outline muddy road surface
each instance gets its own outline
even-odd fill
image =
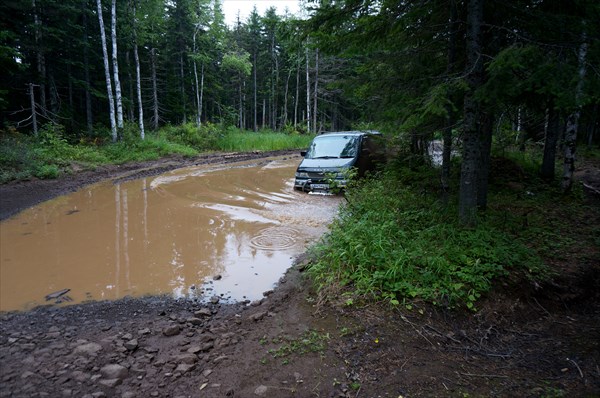
[[[63,307],[48,304],[25,312],[0,312],[0,397],[416,397],[497,396],[501,397],[600,396],[600,298],[597,291],[598,265],[591,264],[570,265],[574,272],[554,280],[554,285],[537,291],[528,285],[490,294],[474,315],[416,304],[412,311],[375,305],[347,306],[342,296],[326,304],[313,290],[303,271],[309,260],[301,255],[275,288],[250,303],[227,304],[217,297],[207,302],[197,299],[156,296],[91,302]],[[56,195],[108,177],[119,180],[158,175],[164,171],[203,162],[228,162],[221,154],[187,160],[172,159],[96,172],[84,172],[63,180],[14,184],[1,187],[3,218]],[[587,222],[599,219],[597,210],[587,215]]]

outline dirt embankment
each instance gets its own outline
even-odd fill
[[[324,305],[308,284],[302,271],[306,261],[300,258],[273,292],[265,292],[264,299],[247,305],[180,301],[164,297],[95,302],[66,307],[44,306],[25,313],[0,313],[0,397],[329,397],[532,396],[600,396],[600,266],[593,262],[577,265],[572,273],[537,291],[530,287],[508,288],[485,299],[476,315],[418,305],[411,311],[368,306]],[[0,188],[3,218],[56,195],[105,178],[118,179],[134,178],[188,165],[246,159],[233,155],[215,155],[189,160],[175,159],[83,172],[66,179],[12,184]]]

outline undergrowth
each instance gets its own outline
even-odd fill
[[[403,304],[410,308],[414,302],[423,301],[448,307],[464,307],[475,310],[477,300],[492,289],[498,280],[519,279],[541,280],[547,277],[547,270],[538,254],[530,244],[531,234],[540,232],[541,224],[529,231],[523,232],[521,217],[509,221],[503,211],[490,209],[475,228],[463,228],[458,224],[456,204],[441,205],[434,192],[438,171],[425,168],[416,170],[405,168],[398,171],[385,173],[377,179],[369,179],[346,191],[347,202],[332,225],[329,234],[313,248],[315,261],[309,271],[322,292],[337,294],[344,289],[348,295],[347,303],[353,303],[353,297],[363,297],[387,300],[394,305]],[[509,203],[516,204],[512,197]]]
[[[80,168],[92,168],[105,164],[121,164],[129,162],[155,160],[165,156],[176,155],[190,157],[202,152],[215,151],[265,151],[303,148],[308,147],[312,136],[294,133],[278,133],[269,131],[249,132],[230,127],[206,123],[199,127],[190,123],[178,126],[167,125],[156,132],[148,132],[144,140],[139,138],[137,127],[129,122],[120,133],[118,142],[111,144],[109,132],[102,129],[96,130],[92,136],[73,137],[66,134],[63,126],[49,122],[41,128],[37,137],[22,134],[14,130],[0,131],[0,184],[13,180],[26,180],[34,177],[43,179],[55,178],[64,173],[70,173],[75,164]]]

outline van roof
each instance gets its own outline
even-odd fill
[[[381,133],[377,131],[373,130],[357,130],[353,131],[349,131],[331,132],[326,132],[321,134],[316,137],[317,138],[321,136],[340,136],[355,135],[353,136],[368,135],[370,134],[375,135],[380,135]]]

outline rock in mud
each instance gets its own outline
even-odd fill
[[[117,364],[110,364],[100,368],[100,372],[105,379],[117,379],[121,380],[126,378],[128,374],[127,368]]]
[[[261,311],[249,316],[249,319],[256,322],[263,319],[267,314],[267,311]]]
[[[212,313],[210,309],[206,308],[201,308],[201,309],[195,312],[194,315],[197,317],[207,317],[212,315]]]
[[[178,335],[181,331],[181,329],[179,325],[169,325],[163,329],[163,335],[164,335],[168,337]]]
[[[268,387],[263,385],[260,385],[255,389],[254,394],[258,396],[266,396],[266,395],[268,391]]]
[[[98,354],[98,352],[102,350],[102,346],[101,345],[96,343],[90,342],[91,343],[86,343],[76,347],[73,353],[74,354],[76,355],[81,354],[85,355],[94,356]]]
[[[123,344],[126,349],[130,351],[133,351],[138,348],[138,340],[136,339],[130,339],[132,340],[127,341]]]

